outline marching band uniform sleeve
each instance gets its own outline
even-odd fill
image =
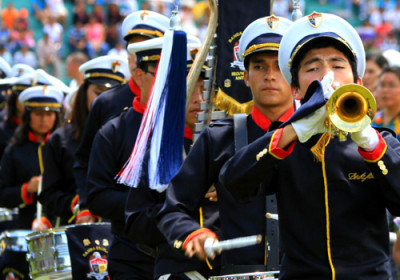
[[[276,165],[282,158],[276,157],[271,154],[269,149],[270,143],[273,144],[272,137],[276,136],[275,131],[268,133],[241,149],[229,160],[225,163],[221,170],[220,177],[220,181],[228,190],[237,201],[244,202],[251,200],[256,197],[273,193],[274,191],[273,187],[269,183],[270,189],[268,190],[261,187],[269,184],[261,184],[263,181],[271,179]]]
[[[47,144],[48,148],[47,154],[44,163],[44,167],[42,191],[38,198],[41,203],[46,206],[46,210],[62,218],[61,224],[66,224],[73,214],[72,205],[73,201],[78,202],[76,192],[76,184],[72,173],[72,169],[74,158],[74,153],[80,141],[73,139],[73,132],[71,124],[67,123],[52,133]]]
[[[110,89],[102,93],[99,97],[95,99],[91,107],[86,123],[81,142],[76,153],[76,157],[74,165],[74,174],[78,188],[78,193],[80,197],[80,206],[82,210],[86,208],[87,190],[86,192],[87,184],[88,163],[93,142],[97,132],[107,121],[120,114],[123,110],[123,108],[132,106],[132,101],[135,95],[131,90],[128,84],[124,84]]]
[[[191,233],[201,229],[200,222],[201,217],[200,212],[200,207],[205,194],[218,178],[218,171],[221,164],[230,154],[232,147],[224,147],[224,143],[230,142],[226,138],[233,137],[228,133],[221,133],[222,136],[219,143],[211,147],[209,145],[211,136],[208,132],[208,128],[206,128],[198,139],[186,158],[177,174],[171,181],[166,191],[166,199],[163,207],[157,217],[158,221],[158,226],[170,245],[177,249],[182,249],[183,243]],[[218,156],[214,156],[217,150]],[[213,231],[218,229],[211,228]]]
[[[115,175],[119,172],[115,157],[117,153],[115,149],[115,145],[113,140],[115,131],[111,125],[106,125],[97,134],[93,142],[93,146],[90,156],[88,172],[87,205],[92,214],[106,218],[115,220],[124,221],[124,215],[126,195],[126,190],[123,188],[118,188],[115,183]]]

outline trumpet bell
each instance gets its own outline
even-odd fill
[[[347,84],[336,89],[328,101],[327,108],[329,119],[336,128],[342,131],[349,132],[355,132],[360,131],[372,122],[376,112],[376,102],[374,97],[370,91],[363,86],[356,84]]]

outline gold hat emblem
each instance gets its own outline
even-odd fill
[[[111,68],[114,73],[118,72],[119,69],[121,65],[122,64],[118,61],[114,61],[113,63],[112,61]]]
[[[149,13],[147,11],[143,11],[140,15],[141,22],[142,20],[143,22],[147,20],[149,16]]]
[[[277,28],[279,24],[280,20],[279,18],[273,15],[266,18],[267,25],[270,30],[273,30]]]

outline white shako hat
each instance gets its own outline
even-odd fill
[[[57,87],[53,86],[41,85],[43,86],[34,86],[24,90],[19,96],[19,101],[24,105],[26,109],[31,111],[33,110],[56,111],[60,111],[62,107],[62,104],[64,96],[63,92]]]
[[[307,46],[313,41],[317,39],[336,40],[344,45],[355,57],[357,64],[357,74],[362,78],[365,71],[365,53],[362,41],[356,30],[346,21],[340,17],[332,14],[314,12],[309,15],[295,21],[283,37],[281,43],[281,48],[279,52],[279,67],[286,81],[291,85],[292,79],[290,71],[293,62],[300,50],[307,50]]]
[[[91,83],[104,86],[109,88],[125,83],[129,79],[130,75],[128,63],[127,59],[120,56],[112,55],[105,55],[90,60],[86,62],[79,67],[79,71],[84,75],[84,79],[89,81]]]

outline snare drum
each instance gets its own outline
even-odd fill
[[[279,279],[279,271],[274,271],[270,272],[261,272],[249,273],[232,275],[216,276],[210,277],[209,280],[249,280],[264,279],[275,280]]]
[[[28,250],[27,243],[25,239],[26,236],[32,232],[33,231],[25,230],[14,230],[12,231],[7,231],[3,232],[0,236],[0,244],[1,252],[2,252],[7,249],[17,252],[27,252]]]
[[[27,244],[25,238],[32,231],[26,230],[15,230],[13,231],[7,231],[3,232],[0,236],[0,242],[2,250],[0,257],[0,269],[1,279],[29,279],[29,265],[26,259],[27,248]],[[15,278],[6,278],[13,276]]]
[[[28,245],[28,252],[27,257],[30,267],[30,274],[33,280],[70,279],[95,279],[97,280],[108,279],[107,266],[107,255],[112,236],[111,233],[111,227],[109,223],[96,223],[90,224],[74,225],[46,230],[29,234],[26,238]]]
[[[30,274],[33,279],[41,280],[60,279],[72,279],[70,255],[68,249],[68,241],[66,235],[66,228],[52,228],[45,230],[32,233],[26,236],[28,247],[27,259],[30,266]]]

